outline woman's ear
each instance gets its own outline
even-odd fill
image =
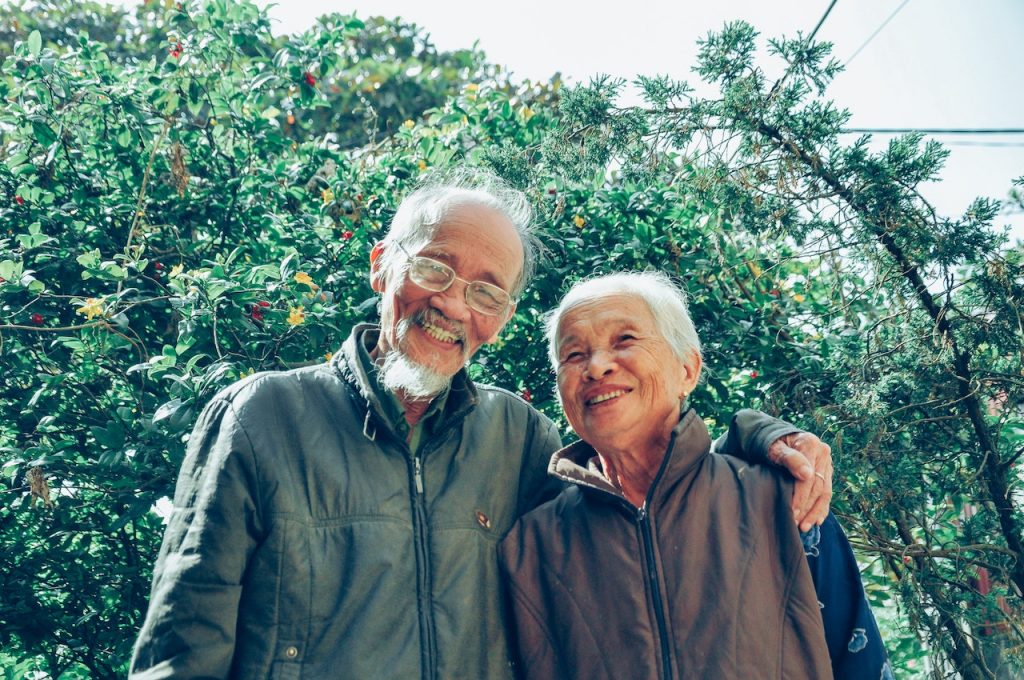
[[[385,284],[385,277],[380,258],[384,251],[384,242],[378,241],[372,248],[370,254],[370,280],[372,291],[379,293],[383,292]]]
[[[702,360],[700,354],[695,351],[690,353],[686,360],[682,361],[683,378],[682,383],[683,394],[679,396],[682,398],[692,393],[698,383],[702,366]]]

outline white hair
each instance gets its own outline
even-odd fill
[[[560,321],[564,314],[579,304],[612,295],[627,295],[638,298],[646,304],[654,318],[657,330],[668,343],[676,356],[685,362],[693,354],[701,355],[701,344],[688,310],[685,292],[663,273],[652,271],[626,272],[598,276],[582,280],[574,284],[562,299],[557,307],[545,317],[545,334],[548,341],[549,358],[553,368],[557,369],[559,345],[558,330]]]
[[[532,277],[538,248],[536,238],[533,234],[533,210],[526,195],[508,184],[498,176],[481,168],[458,167],[431,176],[402,201],[383,240],[384,244],[397,242],[410,253],[415,253],[429,243],[437,229],[455,209],[468,205],[488,207],[506,217],[514,227],[523,247],[523,262],[518,276],[509,292],[513,299],[517,299]],[[406,258],[399,248],[385,248],[381,256],[381,267],[388,279],[399,277]]]

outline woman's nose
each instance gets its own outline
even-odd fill
[[[614,371],[615,363],[614,357],[610,351],[598,350],[591,353],[585,369],[585,377],[594,380],[598,379]]]

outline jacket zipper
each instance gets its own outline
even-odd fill
[[[653,538],[650,520],[647,511],[647,503],[637,512],[637,524],[642,541],[647,565],[645,573],[652,596],[662,655],[663,677],[667,680],[671,680],[671,667],[670,644],[660,588],[658,574],[653,547]]]
[[[417,453],[412,456],[413,466],[412,472],[414,489],[413,500],[413,518],[414,544],[417,563],[417,589],[421,635],[421,649],[424,680],[433,680],[436,673],[436,651],[434,622],[432,612],[432,599],[430,595],[431,576],[428,545],[427,522],[421,454]]]

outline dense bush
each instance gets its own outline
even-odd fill
[[[54,2],[0,9],[3,107],[0,114],[0,442],[4,487],[0,496],[0,662],[15,678],[37,671],[52,677],[113,677],[123,673],[141,615],[162,526],[157,508],[170,493],[194,415],[217,389],[251,372],[324,361],[356,322],[376,314],[366,274],[369,246],[380,236],[403,191],[423,173],[456,160],[489,165],[526,190],[536,203],[547,260],[501,339],[472,369],[475,376],[511,388],[557,416],[538,320],[574,277],[597,271],[654,266],[685,282],[707,350],[708,377],[694,399],[703,415],[720,421],[737,407],[755,405],[795,420],[834,441],[839,477],[837,506],[860,550],[874,604],[900,603],[900,616],[881,612],[897,668],[911,678],[927,666],[921,640],[931,650],[933,671],[980,679],[1002,662],[999,649],[1019,644],[1016,624],[1024,573],[1017,488],[1022,447],[1022,251],[1006,248],[989,227],[996,205],[982,200],[958,221],[936,218],[913,188],[938,173],[944,151],[911,135],[879,153],[837,141],[846,117],[819,97],[835,70],[824,47],[797,40],[772,43],[788,70],[774,87],[752,60],[754,33],[735,24],[703,42],[699,74],[721,86],[719,99],[694,100],[683,83],[642,78],[646,108],[616,108],[617,83],[600,79],[585,87],[507,82],[479,51],[438,53],[414,26],[330,15],[303,35],[275,39],[264,14],[251,4],[212,0],[204,3],[145,3],[132,14],[88,3]]]

